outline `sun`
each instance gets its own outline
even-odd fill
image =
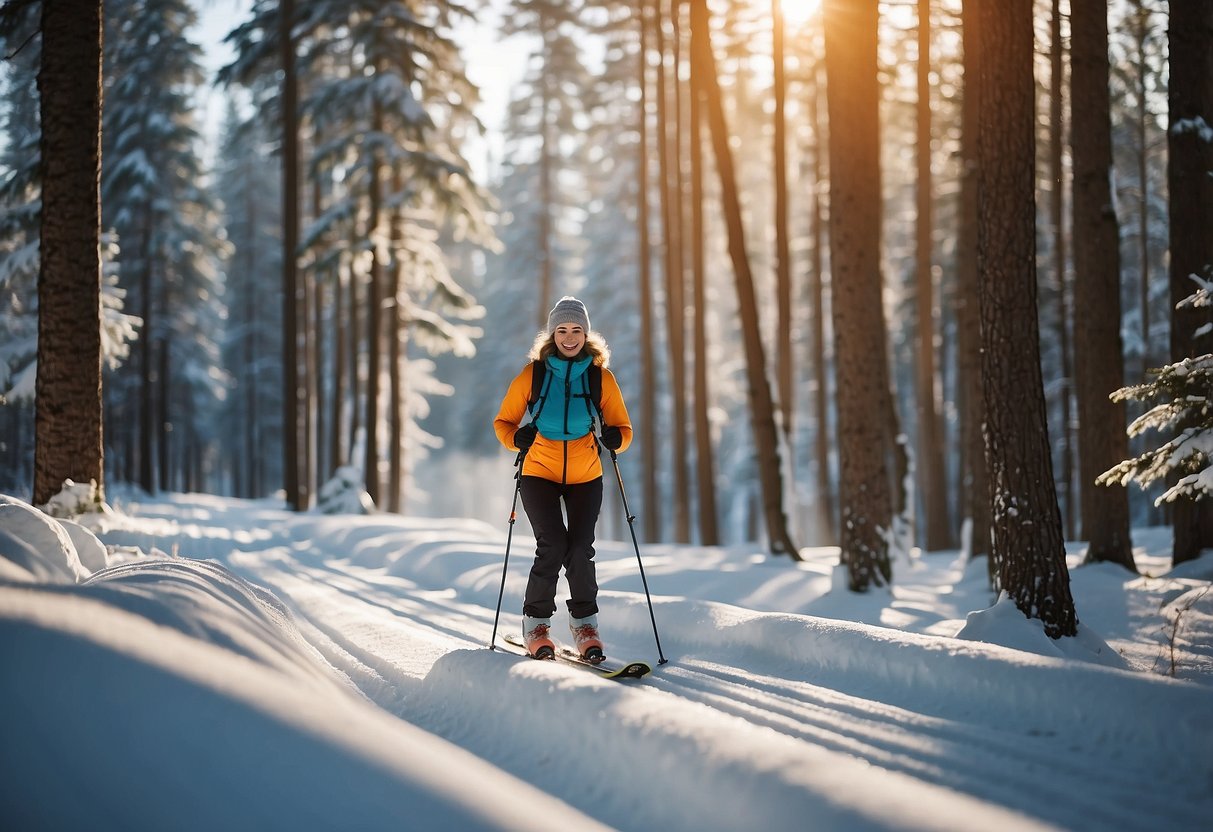
[[[786,25],[795,28],[805,25],[812,18],[818,14],[821,4],[821,0],[780,0],[780,6]]]

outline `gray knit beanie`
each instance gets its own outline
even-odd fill
[[[566,324],[580,325],[587,334],[590,330],[590,322],[585,305],[579,300],[571,296],[563,296],[555,305],[549,313],[548,324],[547,328],[549,333],[554,332],[559,325]]]

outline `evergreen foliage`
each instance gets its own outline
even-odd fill
[[[1178,477],[1155,501],[1156,506],[1181,499],[1199,500],[1213,493],[1213,353],[1199,356],[1186,358],[1153,371],[1151,380],[1122,388],[1113,394],[1113,400],[1145,402],[1151,408],[1131,423],[1127,431],[1132,438],[1153,430],[1169,438],[1159,446],[1122,462],[1101,475],[1097,482],[1101,485],[1126,485],[1135,481],[1143,490],[1157,481]],[[1213,281],[1193,276],[1200,288],[1180,305],[1187,307],[1213,307]]]
[[[465,139],[480,128],[472,112],[478,94],[465,75],[462,57],[448,34],[453,23],[471,13],[467,7],[448,2],[427,5],[362,0],[310,3],[298,10],[294,28],[301,90],[300,111],[305,139],[311,209],[301,236],[301,266],[319,294],[331,296],[347,286],[351,301],[374,303],[378,311],[390,310],[386,339],[399,347],[381,364],[376,345],[366,345],[371,367],[382,366],[391,384],[386,414],[393,430],[387,454],[396,466],[402,442],[405,468],[442,440],[423,431],[419,422],[430,410],[427,396],[449,395],[452,387],[434,377],[433,357],[449,352],[465,358],[474,354],[483,307],[452,273],[446,247],[465,241],[491,248],[495,240],[487,219],[490,197],[472,178],[460,148]],[[228,36],[238,55],[218,76],[223,83],[244,85],[252,94],[258,116],[277,131],[278,4],[257,1],[249,17]],[[321,357],[331,354],[345,325],[329,318],[307,336]],[[377,374],[369,401],[380,409]],[[356,399],[344,413],[356,419],[361,407]],[[325,396],[338,395],[329,372],[330,384],[319,391]],[[344,450],[327,468],[351,461]]]
[[[216,416],[228,385],[219,360],[219,341],[227,311],[223,301],[223,277],[216,264],[226,245],[198,152],[200,142],[193,99],[205,79],[200,65],[201,51],[186,33],[197,21],[193,6],[184,0],[117,0],[106,4],[105,95],[101,189],[104,227],[114,229],[119,244],[120,280],[132,309],[137,310],[145,323],[137,361],[118,371],[106,388],[107,406],[125,425],[157,440],[155,450],[145,441],[140,443],[141,484],[146,488],[188,488],[187,469],[200,476],[202,448],[212,447],[218,436]],[[121,447],[141,440],[130,429],[107,436],[111,444]],[[152,465],[152,454],[160,472],[154,480],[147,477]],[[137,400],[145,404],[135,415],[131,407]]]

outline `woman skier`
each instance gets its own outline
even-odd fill
[[[549,635],[558,579],[562,566],[569,586],[570,630],[578,653],[592,662],[606,658],[598,632],[598,611],[594,556],[595,529],[604,491],[598,443],[613,451],[624,451],[632,440],[632,430],[624,400],[614,376],[608,369],[610,350],[600,333],[591,330],[587,307],[575,297],[565,296],[550,311],[546,331],[539,333],[529,353],[530,361],[512,381],[493,424],[497,437],[509,450],[524,452],[519,491],[536,540],[536,550],[523,604],[523,638],[528,653],[537,658],[554,658],[555,646]],[[594,417],[601,421],[600,437],[594,437]],[[529,410],[532,421],[521,424]]]

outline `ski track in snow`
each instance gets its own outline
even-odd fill
[[[827,624],[806,638],[833,661],[805,662],[783,640],[792,627],[811,630],[825,619],[759,613],[653,593],[668,665],[658,666],[644,594],[615,588],[602,592],[604,633],[613,659],[649,659],[656,672],[641,684],[602,680],[585,671],[487,650],[501,576],[503,533],[469,523],[464,538],[451,540],[451,525],[389,518],[300,517],[287,529],[267,515],[267,526],[239,540],[221,540],[178,522],[180,506],[152,503],[140,507],[140,517],[164,517],[164,538],[110,531],[105,541],[148,547],[178,544],[185,555],[217,559],[283,600],[308,642],[365,696],[392,714],[468,749],[474,754],[574,805],[594,805],[596,819],[622,830],[800,829],[809,816],[814,829],[938,828],[938,817],[916,818],[914,804],[941,793],[969,803],[953,828],[1154,829],[1162,817],[1178,828],[1200,828],[1213,810],[1208,753],[1190,768],[1159,755],[1187,754],[1209,736],[1206,730],[1134,757],[1132,729],[1098,724],[1065,729],[1066,709],[1081,711],[1083,703],[1066,703],[1036,726],[998,692],[997,679],[972,683],[976,698],[962,718],[936,714],[930,694],[950,678],[920,679],[898,696],[870,680],[892,669],[862,666],[863,656],[842,655],[849,632]],[[515,536],[497,636],[518,626],[520,600],[533,541]],[[833,776],[842,785],[859,773],[871,778],[878,767],[882,798],[863,808],[820,787]],[[604,586],[626,571],[631,551],[611,548],[599,551]],[[938,659],[966,669],[964,650]],[[577,759],[562,759],[552,749],[581,748]],[[569,734],[583,742],[552,742],[551,734]],[[344,561],[325,556],[338,548],[349,553]],[[611,782],[625,782],[630,790],[612,793]],[[1083,689],[1097,689],[1097,673]]]

